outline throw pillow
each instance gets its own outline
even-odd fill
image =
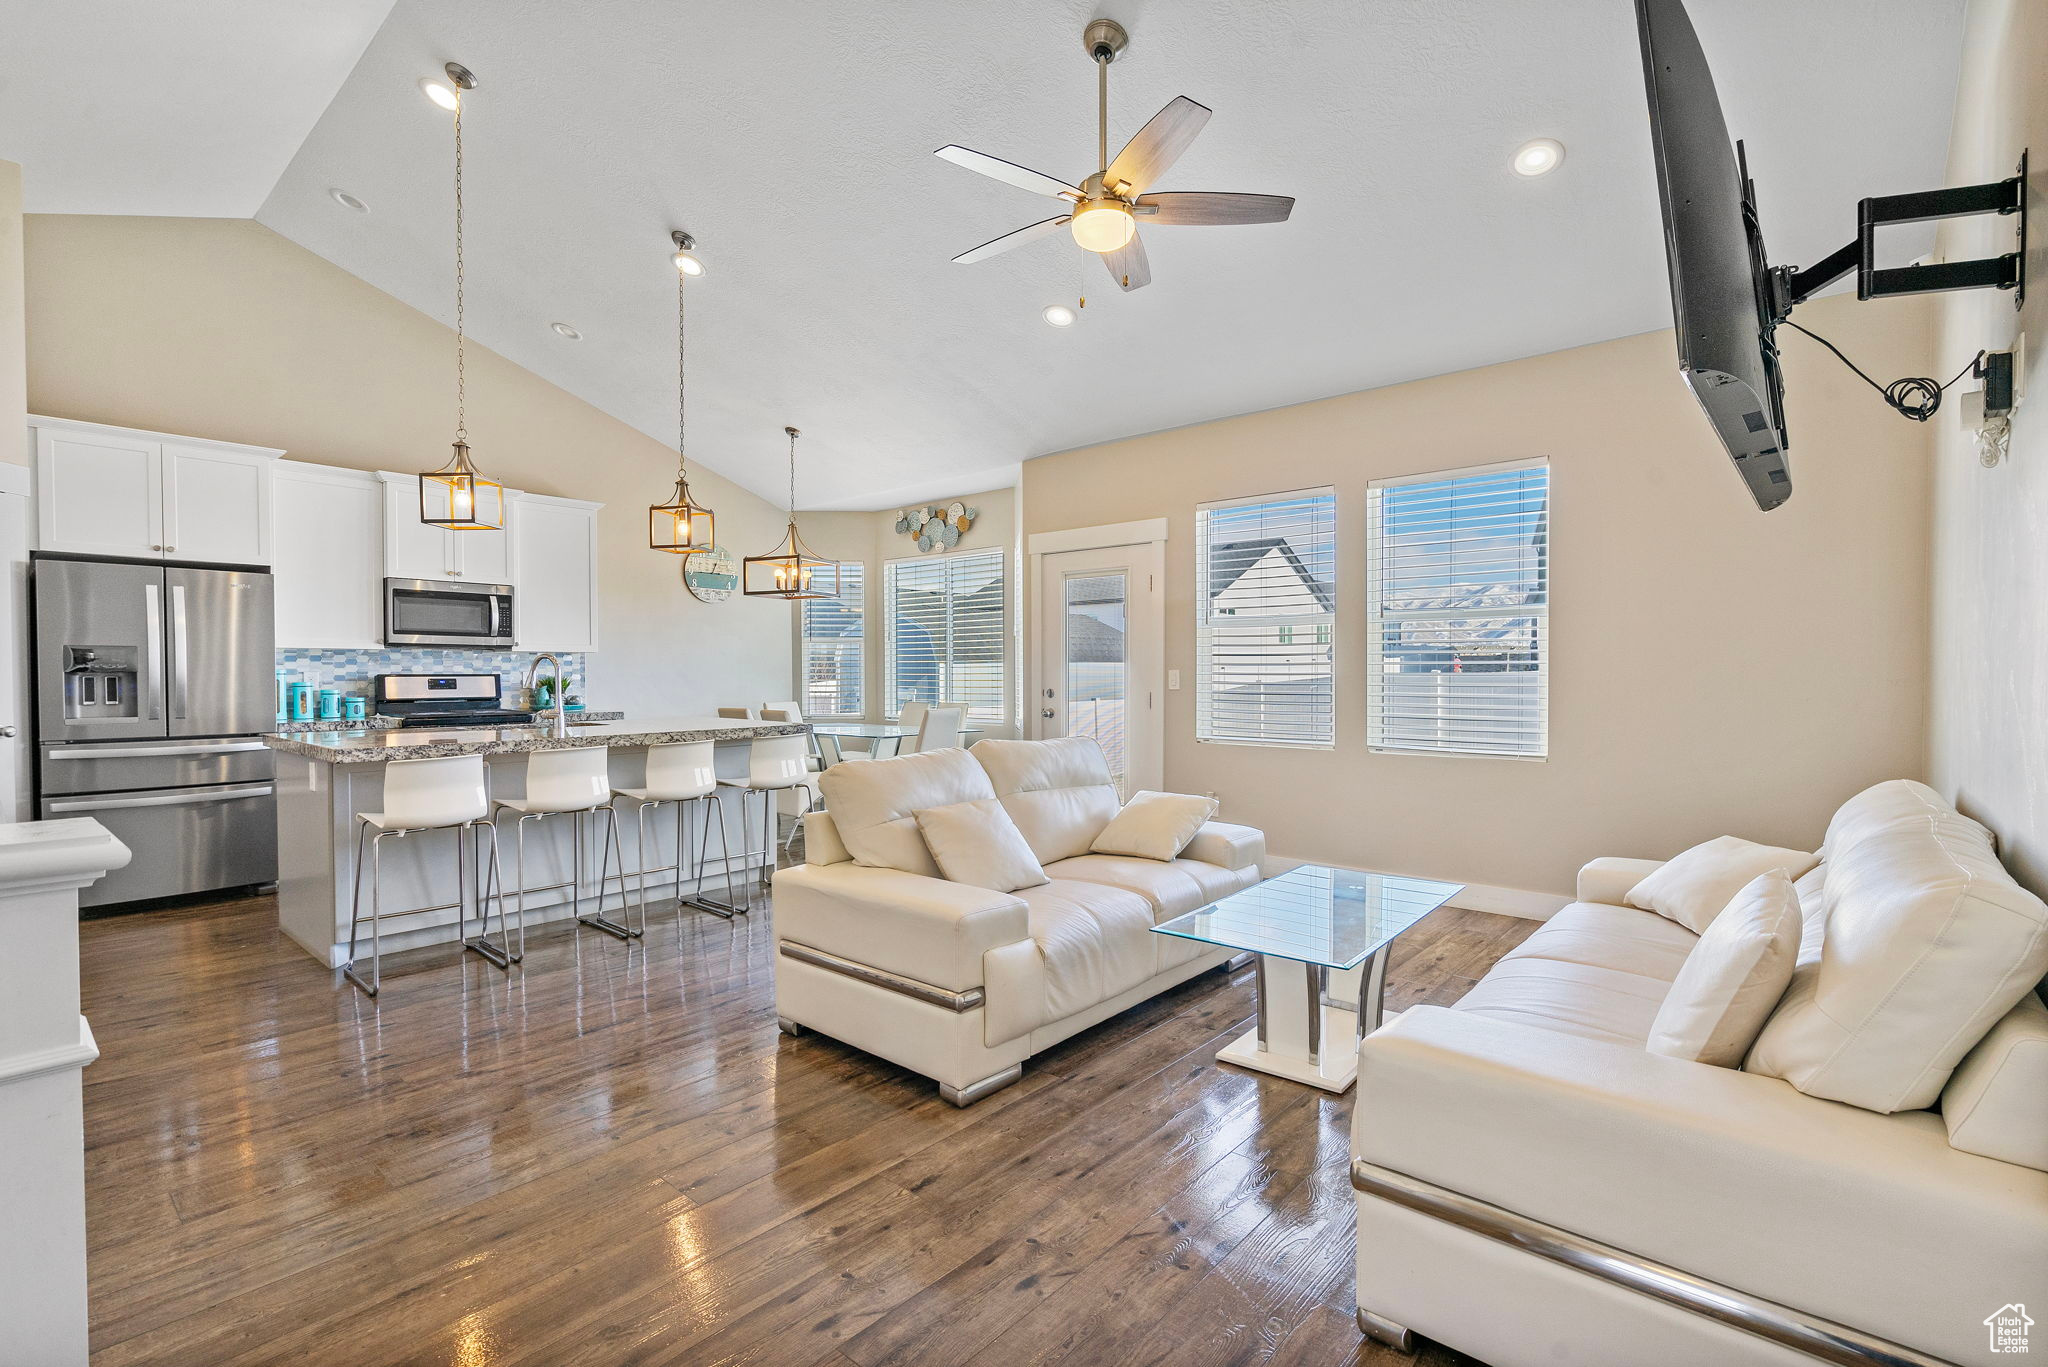
[[[1202,796],[1142,791],[1132,797],[1093,840],[1090,852],[1170,861],[1177,857],[1219,807],[1215,798]]]
[[[1789,880],[1796,880],[1820,863],[1817,854],[1769,846],[1725,835],[1690,848],[1665,863],[1635,885],[1623,898],[1626,905],[1658,913],[1702,935],[1732,899],[1759,875],[1774,870],[1782,871]]]
[[[993,797],[916,811],[915,821],[933,858],[946,880],[1006,893],[1050,882],[1022,835],[997,799]]]
[[[1796,892],[1786,875],[1774,870],[1752,880],[1712,922],[1690,951],[1655,1018],[1645,1047],[1651,1052],[1727,1068],[1738,1068],[1790,984],[1800,944],[1802,924]]]

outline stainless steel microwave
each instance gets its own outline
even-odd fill
[[[509,648],[514,642],[512,589],[510,585],[389,578],[385,580],[384,643],[391,646],[461,646],[485,648]]]

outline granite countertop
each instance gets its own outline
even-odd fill
[[[636,747],[706,741],[746,741],[765,737],[806,733],[810,728],[804,723],[757,722],[711,717],[624,722],[571,722],[567,736],[556,739],[547,727],[370,729],[265,735],[260,739],[272,749],[327,763],[351,764],[478,754],[486,756],[594,746]]]
[[[397,730],[401,723],[400,717],[373,715],[367,718],[354,720],[338,719],[295,721],[275,723],[273,734],[290,736],[321,732]],[[609,711],[584,709],[571,711],[571,721],[614,722],[624,720],[625,712],[616,710]]]

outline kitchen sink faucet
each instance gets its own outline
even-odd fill
[[[530,695],[536,687],[542,661],[547,661],[552,667],[554,706],[552,710],[552,720],[551,733],[554,738],[566,738],[567,726],[566,696],[561,661],[551,653],[537,653],[530,664],[526,675],[525,686]]]

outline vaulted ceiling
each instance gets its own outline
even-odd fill
[[[1631,6],[1623,0],[1130,0],[896,0],[892,2],[559,0],[180,0],[0,0],[0,156],[24,162],[31,211],[254,216],[330,261],[437,317],[451,318],[450,120],[416,86],[454,58],[481,78],[466,107],[469,326],[478,340],[658,438],[674,439],[672,227],[693,232],[710,273],[691,285],[691,456],[773,499],[781,497],[785,422],[805,429],[805,506],[867,508],[1000,486],[1035,455],[1664,327],[1670,320]],[[1957,79],[1964,0],[1691,0],[1733,133],[1746,138],[1774,260],[1808,263],[1852,237],[1858,197],[1940,184]],[[970,267],[948,258],[1058,207],[930,156],[953,141],[1073,180],[1094,169],[1094,72],[1078,35],[1099,11],[1122,20],[1133,39],[1111,78],[1111,150],[1177,93],[1216,111],[1200,138],[1157,188],[1292,193],[1299,205],[1285,225],[1145,229],[1155,283],[1126,296],[1063,234]],[[1512,175],[1509,154],[1537,135],[1564,142],[1565,165],[1539,180]],[[1054,330],[1039,311],[1086,296],[1080,323]]]

